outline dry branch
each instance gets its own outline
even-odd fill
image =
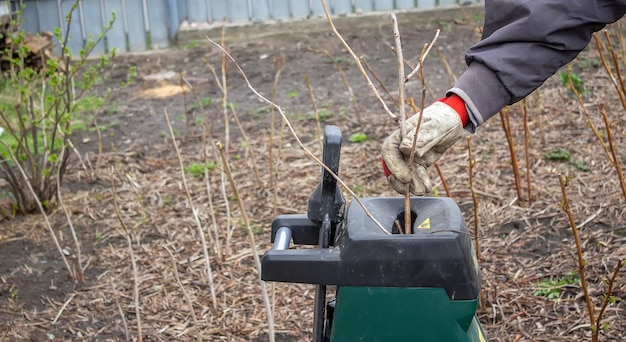
[[[521,175],[520,177],[519,169],[515,147],[515,145],[510,124],[509,109],[505,108],[500,111],[500,116],[503,130],[504,130],[507,140],[510,153],[511,160],[511,164],[513,171],[514,175],[514,179],[517,192],[518,199],[522,201]]]
[[[622,170],[620,159],[617,154],[616,149],[614,145],[610,122],[607,114],[604,105],[601,105],[600,108],[606,128],[607,136],[612,157],[612,161],[617,172],[618,177],[623,195],[626,201],[626,184]]]
[[[531,137],[531,134],[528,122],[527,103],[526,99],[520,102],[520,105],[523,116],[524,134],[525,161],[526,165],[527,194],[528,205],[532,204],[531,174],[530,157],[529,149],[529,145]]]
[[[268,333],[270,342],[274,342],[275,338],[274,327],[273,313],[267,289],[266,284],[261,278],[262,271],[261,267],[261,263],[254,236],[246,208],[240,195],[238,188],[234,179],[227,159],[222,144],[218,142],[217,146],[222,162],[224,171],[230,183],[233,192],[239,206],[244,224],[246,226],[252,249],[254,261],[257,269],[259,281],[262,293],[267,316],[267,321],[269,329]]]
[[[114,211],[123,229],[124,235],[127,243],[127,247],[129,252],[132,270],[133,272],[133,282],[134,286],[133,290],[134,296],[135,311],[137,323],[137,337],[139,342],[143,342],[143,337],[141,321],[141,317],[139,301],[139,280],[135,258],[132,246],[132,242],[130,234],[123,219],[119,210],[119,206],[117,202],[117,195],[115,185],[115,174],[112,169],[111,174],[111,188],[113,199]]]
[[[212,271],[210,264],[210,258],[202,225],[198,216],[198,212],[191,197],[187,183],[183,162],[169,117],[166,109],[164,109],[164,114],[170,135],[175,152],[178,159],[182,183],[189,206],[191,208],[194,221],[196,225],[202,246],[204,259],[207,272],[208,281],[210,288],[213,308],[217,309],[217,302],[214,285]]]
[[[208,41],[223,51],[234,64],[244,79],[249,89],[260,99],[269,105],[273,106],[278,111],[298,144],[307,155],[309,157],[319,165],[323,167],[333,178],[337,180],[349,194],[353,196],[354,200],[361,206],[365,213],[375,224],[379,230],[385,234],[390,234],[371,213],[365,206],[354,191],[336,174],[318,158],[304,145],[280,106],[269,100],[257,91],[252,85],[244,72],[232,56],[218,44],[212,40],[207,36],[205,36]]]
[[[594,307],[591,300],[587,283],[585,276],[585,268],[586,262],[583,257],[582,252],[582,246],[578,228],[575,223],[574,216],[570,205],[566,188],[568,181],[561,175],[559,175],[559,180],[563,197],[562,208],[566,213],[575,238],[577,261],[578,261],[580,280],[587,306],[591,326],[595,327],[595,320]]]
[[[398,118],[387,106],[374,85],[364,69],[361,62],[359,57],[355,53],[337,30],[329,13],[324,0],[321,0],[322,5],[326,16],[328,20],[332,30],[337,37],[341,42],[349,53],[353,58],[357,66],[361,73],[365,78],[368,86],[375,96],[387,115],[394,120],[398,120]]]
[[[177,284],[183,295],[188,306],[189,306],[193,321],[195,326],[198,327],[198,321],[193,307],[193,303],[190,299],[179,277],[177,263],[176,258],[170,249],[164,245],[160,246],[165,249],[170,256],[172,261],[172,265],[173,271]]]
[[[473,158],[471,144],[471,137],[467,136],[467,141],[469,161],[469,188],[471,192],[472,198],[473,207],[474,229],[474,238],[476,258],[481,261],[481,257],[479,245],[479,221],[478,214],[479,200],[476,194],[474,184],[474,175],[475,161]]]

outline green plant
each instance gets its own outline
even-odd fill
[[[1,78],[4,87],[0,101],[0,124],[6,129],[0,138],[0,177],[6,180],[19,212],[28,213],[37,209],[37,200],[49,207],[57,189],[57,181],[61,185],[70,155],[69,146],[70,135],[74,129],[85,129],[85,124],[81,122],[81,113],[99,108],[104,105],[104,101],[96,95],[89,94],[93,87],[101,82],[100,71],[109,64],[109,58],[105,54],[95,63],[87,63],[87,59],[96,45],[103,40],[115,20],[115,14],[96,40],[90,38],[77,57],[70,52],[67,39],[69,32],[56,27],[54,34],[60,43],[61,55],[57,58],[47,59],[44,67],[36,68],[25,63],[30,53],[28,46],[24,42],[27,36],[22,27],[23,19],[19,10],[10,24],[10,44],[0,53],[6,61],[8,69]],[[64,20],[70,22],[74,11],[79,7],[76,0]]]
[[[549,151],[545,154],[545,159],[547,160],[563,162],[567,162],[571,165],[577,169],[581,171],[588,172],[590,171],[590,167],[583,161],[577,160],[572,156],[570,152],[565,149],[561,148],[557,148]]]
[[[199,42],[197,41],[193,41],[189,43],[184,45],[183,48],[183,49],[187,50],[195,48],[199,45]]]
[[[214,100],[210,97],[205,97],[201,99],[200,100],[199,102],[195,102],[190,105],[190,109],[198,109],[198,108],[212,105]]]
[[[545,154],[545,159],[553,161],[570,161],[572,158],[570,152],[565,149],[561,148],[557,148],[549,151]]]
[[[215,163],[211,162],[209,162],[204,164],[200,163],[195,163],[184,167],[184,171],[194,177],[200,178],[204,177],[205,168],[208,171],[210,171],[215,167]]]
[[[580,282],[580,278],[577,276],[577,272],[572,272],[559,278],[555,279],[551,278],[543,279],[533,284],[534,288],[533,294],[536,296],[544,296],[550,299],[556,300],[560,298],[564,287],[577,284]]]
[[[287,95],[287,97],[290,99],[292,99],[298,96],[299,95],[299,91],[297,90],[294,90],[290,91]]]
[[[249,114],[253,115],[252,116],[252,117],[257,118],[262,117],[260,116],[271,112],[271,107],[269,106],[263,106],[261,107],[254,108],[249,110]]]
[[[368,135],[362,132],[358,132],[353,134],[349,137],[349,141],[353,143],[358,143],[367,141],[369,139]]]
[[[333,117],[333,112],[327,109],[323,108],[318,110],[317,114],[320,122],[324,122]],[[305,118],[309,120],[316,120],[316,116],[314,112],[312,111],[306,114]]]
[[[560,80],[563,86],[567,87],[568,89],[573,86],[574,89],[581,95],[586,93],[583,80],[577,75],[568,70],[567,72],[563,71],[559,71],[558,74]]]

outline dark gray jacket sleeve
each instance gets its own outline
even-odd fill
[[[593,33],[620,19],[626,11],[626,0],[486,0],[484,27],[482,40],[468,50],[465,57],[468,68],[449,92],[455,93],[464,99],[475,127],[497,113],[505,106],[521,100],[541,85],[561,67],[575,58],[589,44]]]

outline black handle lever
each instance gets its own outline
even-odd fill
[[[309,197],[308,210],[308,218],[312,221],[320,224],[323,220],[326,213],[332,223],[339,223],[343,217],[343,209],[345,204],[345,200],[337,184],[337,181],[330,172],[323,168],[322,171],[322,178],[320,183]],[[332,125],[327,125],[324,130],[324,138],[322,162],[331,170],[338,175],[339,168],[340,154],[342,135],[340,128]]]

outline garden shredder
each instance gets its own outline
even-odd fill
[[[307,214],[280,215],[272,221],[271,238],[274,245],[262,258],[262,279],[268,281],[317,284],[314,306],[313,338],[315,342],[390,341],[435,341],[439,342],[466,341],[486,341],[476,315],[481,280],[470,237],[459,208],[451,198],[435,197],[412,197],[410,201],[412,234],[399,234],[399,227],[404,227],[405,202],[403,197],[389,198],[360,198],[362,205],[353,200],[348,207],[332,173],[338,175],[341,143],[341,130],[335,126],[326,126],[324,132],[322,180],[309,197]],[[335,297],[327,301],[327,289],[328,285],[336,285]],[[292,240],[295,245],[314,245],[320,248],[289,249]],[[368,215],[374,217],[382,227],[378,226]]]

